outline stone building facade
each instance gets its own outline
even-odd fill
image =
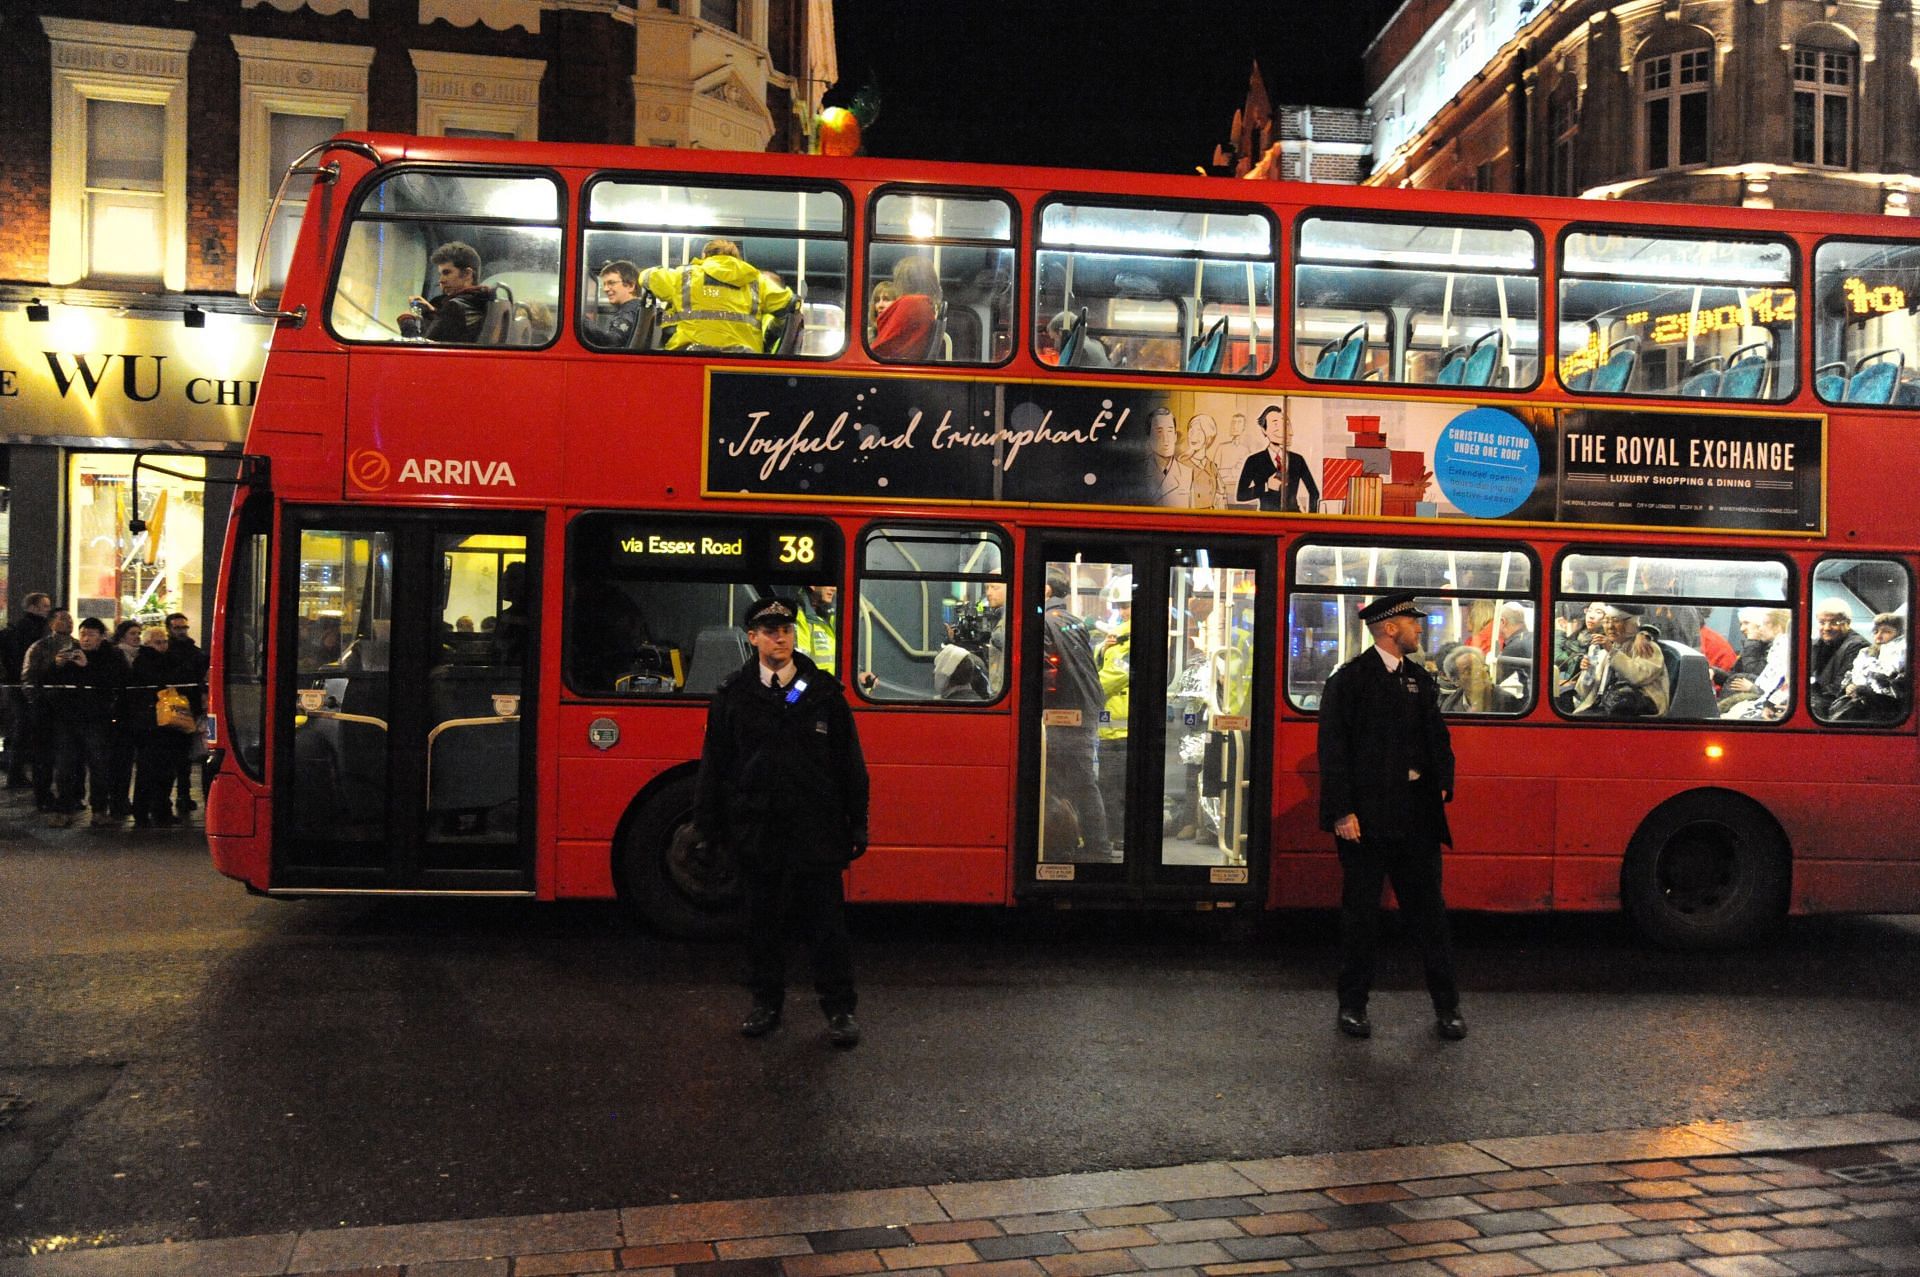
[[[1371,184],[1903,214],[1920,172],[1920,77],[1911,0],[1408,0],[1366,51],[1366,85],[1375,128]]]

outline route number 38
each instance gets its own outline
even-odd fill
[[[812,564],[816,557],[814,537],[782,534],[778,536],[779,544],[778,562],[785,564]]]

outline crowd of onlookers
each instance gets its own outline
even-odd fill
[[[0,708],[4,713],[8,790],[32,789],[36,806],[53,826],[68,826],[86,811],[94,827],[116,827],[130,819],[135,829],[173,825],[196,809],[191,782],[195,759],[205,754],[201,731],[208,660],[191,635],[187,616],[170,613],[163,624],[144,625],[130,618],[112,625],[92,616],[76,622],[69,611],[55,608],[49,595],[37,592],[24,598],[21,614],[0,633]]]

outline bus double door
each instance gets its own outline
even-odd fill
[[[275,890],[435,891],[527,893],[533,891],[533,698],[537,671],[538,526],[533,516],[289,509],[283,539],[280,679],[277,687]]]
[[[1230,538],[1115,538],[1036,534],[1027,547],[1026,598],[1045,601],[1036,623],[1027,626],[1021,738],[1025,775],[1037,781],[1022,788],[1016,888],[1023,898],[1080,897],[1167,903],[1258,903],[1264,891],[1271,654],[1262,637],[1273,633],[1274,541]]]

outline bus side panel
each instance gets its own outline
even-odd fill
[[[1012,715],[1006,712],[942,711],[862,711],[856,718],[871,780],[870,852],[852,867],[848,881],[850,900],[962,903],[1006,903],[1010,886],[1011,803],[982,801],[984,796],[1013,794],[1010,771]]]
[[[1920,912],[1920,864],[1913,860],[1913,836],[1920,805],[1911,786],[1843,783],[1758,785],[1747,791],[1779,820],[1794,853],[1792,909],[1797,912]],[[1883,737],[1875,744],[1893,745]]]
[[[550,880],[555,898],[613,896],[612,840],[635,797],[665,771],[699,757],[705,722],[705,704],[625,706],[561,704],[547,739],[556,756],[554,813],[545,826],[554,830],[555,848]],[[619,727],[619,741],[604,752],[591,746],[588,734],[592,723],[609,718]]]
[[[342,424],[346,416],[346,385],[348,360],[339,354],[309,354],[275,349],[263,374],[248,432],[248,450],[272,457],[274,493],[283,501],[336,501],[342,496],[344,464]]]

